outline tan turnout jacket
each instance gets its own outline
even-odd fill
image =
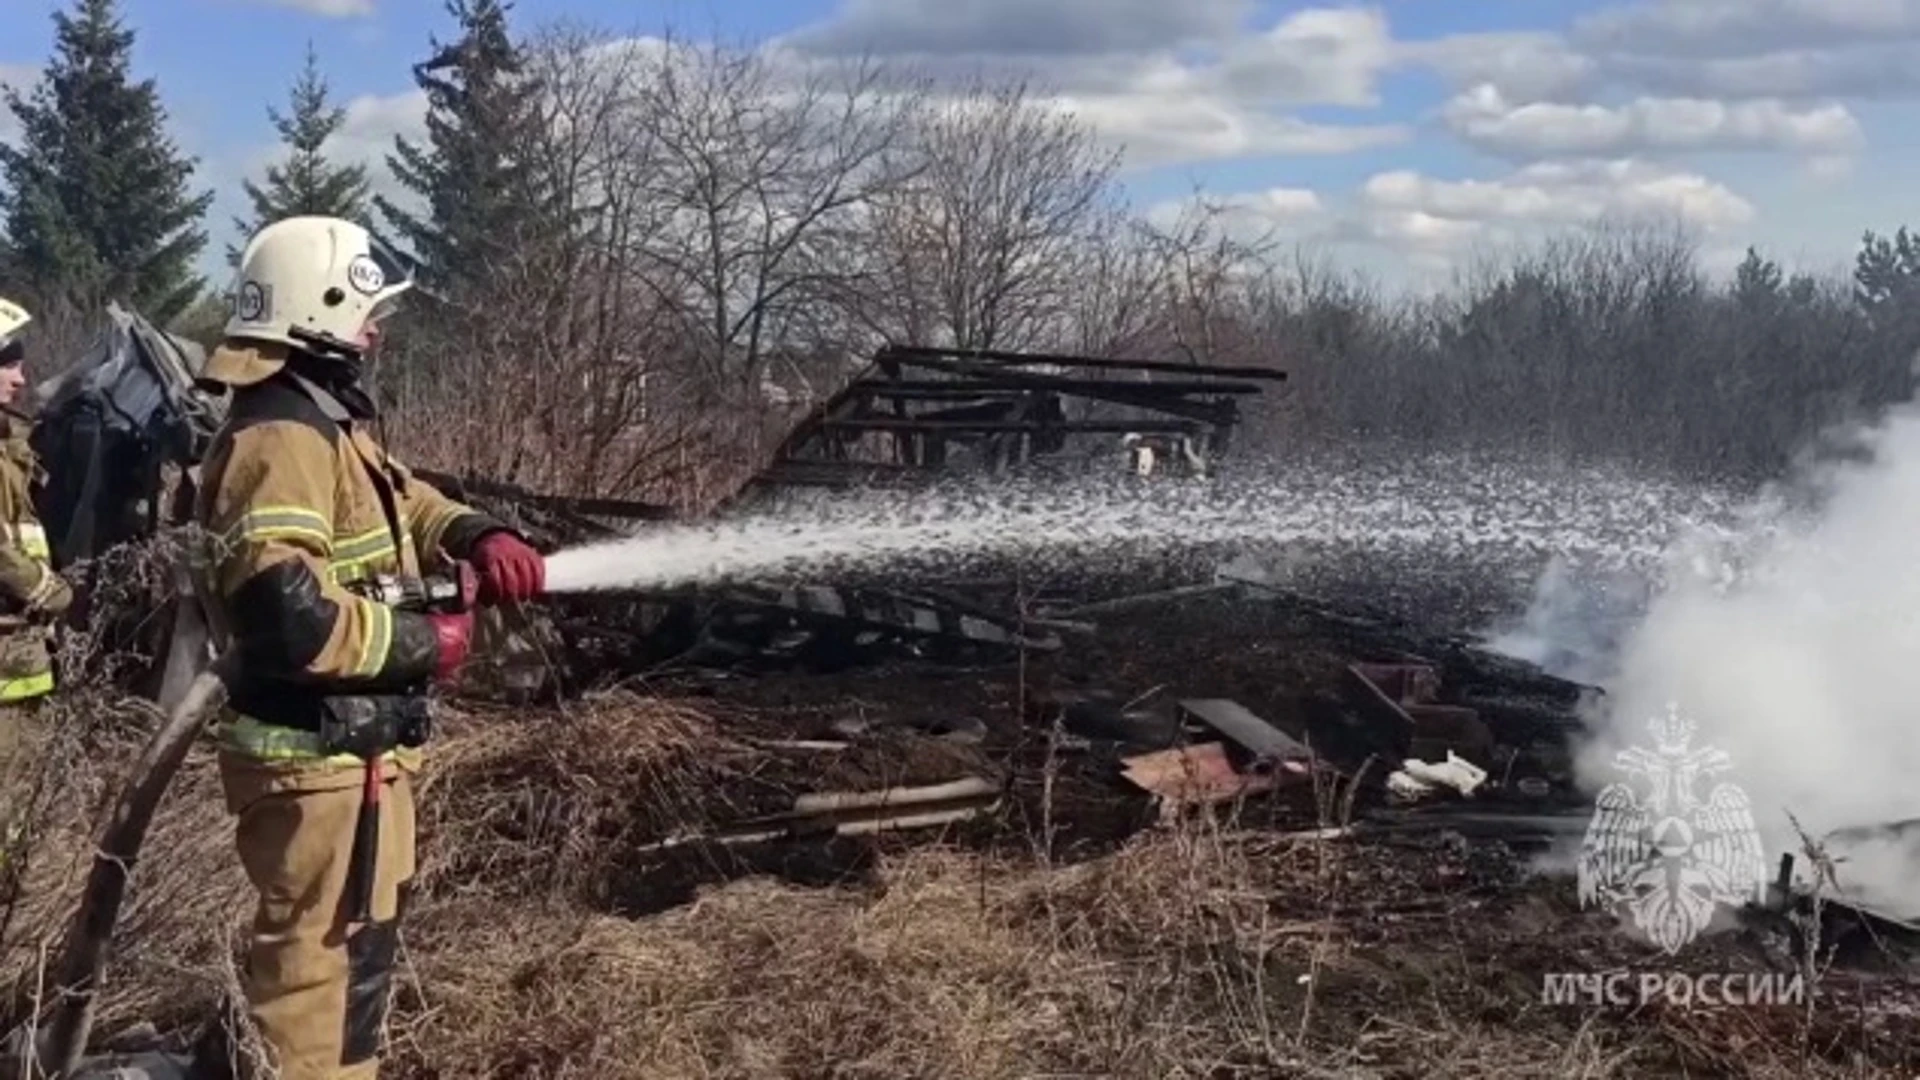
[[[10,410],[0,409],[0,703],[41,697],[55,689],[51,657],[52,621],[67,610],[72,600],[71,588],[52,568],[48,536],[34,509],[30,493],[41,471],[29,444],[31,422]]]
[[[312,717],[317,701],[330,694],[419,693],[430,678],[438,656],[435,636],[425,617],[355,594],[347,585],[377,575],[415,576],[468,554],[474,542],[501,523],[445,496],[390,459],[360,424],[329,414],[292,376],[282,372],[255,384],[237,387],[227,423],[213,443],[202,471],[198,515],[214,546],[207,584],[218,624],[243,655],[244,677],[231,696],[233,714],[222,730],[224,747],[256,759],[301,764],[359,764],[356,758],[329,761],[319,745]]]

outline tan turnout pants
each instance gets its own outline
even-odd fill
[[[409,773],[388,765],[382,796],[372,924],[351,924],[349,885],[353,838],[362,801],[363,771],[357,767],[298,773],[224,753],[221,763],[227,806],[238,817],[236,839],[239,857],[259,899],[242,979],[251,1016],[268,1045],[282,1080],[369,1080],[376,1075],[398,942],[398,922],[415,868],[415,812]]]

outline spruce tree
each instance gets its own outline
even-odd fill
[[[263,226],[286,217],[300,215],[326,215],[367,224],[369,181],[367,168],[360,164],[333,164],[322,152],[324,144],[344,124],[346,109],[331,104],[329,87],[321,73],[314,49],[309,42],[304,68],[290,91],[288,113],[269,106],[267,112],[289,153],[285,161],[267,168],[264,186],[248,179],[243,185],[252,205],[252,218],[234,221],[241,241],[228,247],[229,264],[237,264],[245,239]]]
[[[77,0],[71,12],[55,12],[56,52],[30,98],[9,89],[5,100],[23,128],[18,147],[0,147],[0,167],[11,270],[44,304],[62,300],[85,309],[113,298],[164,324],[191,305],[204,284],[192,269],[207,240],[201,224],[213,195],[188,191],[196,162],[178,151],[166,132],[166,114],[153,81],[130,78],[130,52],[136,35],[121,24],[114,0]]]
[[[540,236],[548,216],[537,164],[528,152],[540,119],[537,84],[525,74],[525,59],[509,34],[506,17],[511,5],[500,0],[449,0],[446,8],[459,24],[460,36],[448,45],[434,41],[432,58],[414,67],[415,79],[430,99],[425,146],[399,136],[388,160],[398,182],[421,197],[425,213],[411,214],[379,194],[374,201],[396,235],[413,250],[422,283],[451,298],[519,248],[523,239]]]
[[[1920,232],[1912,232],[1904,224],[1889,238],[1869,231],[1864,234],[1861,248],[1857,254],[1853,276],[1856,284],[1855,295],[1860,305],[1870,311],[1880,312],[1891,305],[1904,307],[1916,292],[1916,283],[1920,283]]]

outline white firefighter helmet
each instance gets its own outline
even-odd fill
[[[0,296],[0,349],[10,345],[20,333],[32,320],[32,316],[24,307],[12,301]]]
[[[231,296],[232,314],[224,330],[227,341],[210,356],[202,378],[241,386],[265,377],[284,363],[287,350],[323,347],[352,350],[367,325],[387,317],[413,283],[402,262],[364,227],[340,218],[304,215],[281,219],[264,226],[250,238],[240,258]]]

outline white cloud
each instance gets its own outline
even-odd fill
[[[342,125],[323,147],[323,152],[341,162],[365,162],[369,167],[369,180],[373,192],[386,196],[402,206],[412,205],[413,193],[400,187],[386,164],[388,156],[393,153],[395,136],[404,136],[417,143],[425,138],[428,101],[424,91],[417,89],[393,95],[364,95],[348,101]]]
[[[1318,192],[1306,188],[1274,187],[1264,190],[1204,198],[1192,196],[1162,201],[1147,208],[1144,215],[1148,222],[1160,228],[1173,229],[1198,206],[1204,206],[1216,223],[1235,235],[1258,236],[1277,230],[1296,236],[1307,230],[1317,231],[1329,227],[1336,219]]]
[[[1424,268],[1431,270],[1449,266],[1474,243],[1490,235],[1485,221],[1449,218],[1419,210],[1379,209],[1365,216],[1362,224],[1364,235],[1394,251],[1420,260]]]
[[[1599,71],[1597,61],[1572,49],[1559,34],[1529,31],[1523,32],[1458,34],[1428,41],[1402,42],[1394,46],[1398,64],[1433,68],[1458,88],[1490,83],[1504,95],[1522,102],[1565,97],[1585,85]]]
[[[285,8],[326,17],[361,17],[375,14],[375,0],[252,0],[252,2],[268,6]]]
[[[1270,237],[1288,245],[1343,251],[1342,261],[1367,264],[1403,284],[1440,284],[1477,254],[1539,240],[1554,233],[1615,224],[1647,223],[1685,226],[1709,248],[1745,249],[1739,228],[1754,221],[1756,210],[1745,198],[1705,176],[1634,159],[1538,162],[1495,179],[1442,179],[1409,169],[1376,173],[1355,190],[1332,198],[1325,192],[1300,188],[1277,188],[1223,196],[1198,196],[1221,212],[1217,223],[1237,237]],[[1149,210],[1149,219],[1162,223],[1173,221],[1196,200],[1188,198],[1158,204]]]
[[[989,72],[1031,79],[1061,107],[1089,123],[1106,143],[1124,148],[1128,167],[1142,168],[1291,154],[1342,154],[1404,141],[1412,132],[1400,124],[1348,126],[1310,122],[1289,114],[1286,108],[1313,105],[1367,106],[1377,102],[1377,80],[1396,60],[1386,17],[1372,10],[1329,8],[1296,11],[1260,31],[1240,30],[1253,5],[1243,0],[1205,0],[1185,7],[1146,0],[848,0],[833,19],[778,39],[771,47],[801,63],[866,48],[943,82]],[[1182,49],[1193,43],[1206,43],[1205,58]]]
[[[1147,86],[1130,93],[1062,95],[1054,99],[1057,105],[1087,122],[1104,142],[1124,148],[1127,166],[1137,168],[1292,154],[1311,155],[1342,154],[1404,141],[1411,134],[1400,124],[1365,127],[1314,124],[1288,116],[1250,110],[1227,97],[1198,90],[1184,91],[1175,86]]]
[[[1787,49],[1742,56],[1702,57],[1614,54],[1605,63],[1614,80],[1671,93],[1732,97],[1774,96],[1795,99],[1846,97],[1865,99],[1889,99],[1913,96],[1920,88],[1920,72],[1913,63],[1913,44],[1904,42],[1879,42],[1827,48]]]
[[[1269,31],[1234,44],[1217,73],[1222,86],[1237,97],[1254,102],[1361,106],[1377,104],[1377,77],[1396,60],[1386,16],[1376,10],[1346,9],[1309,9],[1288,16]]]
[[[1511,237],[1536,230],[1596,225],[1607,221],[1651,217],[1676,221],[1711,233],[1746,224],[1755,218],[1755,206],[1727,187],[1704,176],[1631,159],[1537,163],[1495,180],[1441,180],[1407,169],[1374,174],[1361,188],[1361,219],[1367,231],[1381,241],[1427,252],[1458,248],[1470,240]]]
[[[1490,151],[1521,157],[1628,155],[1650,150],[1774,150],[1812,156],[1840,157],[1857,151],[1865,140],[1861,126],[1846,106],[1832,104],[1800,110],[1774,98],[1731,102],[1693,98],[1640,98],[1621,106],[1543,102],[1519,104],[1507,100],[1495,86],[1485,83],[1451,99],[1441,112],[1446,125],[1465,141]]]
[[[1395,45],[1400,63],[1433,69],[1459,89],[1490,83],[1511,101],[1568,101],[1607,87],[1632,88],[1670,96],[1807,100],[1840,96],[1878,98],[1911,95],[1920,90],[1920,76],[1911,60],[1914,42],[1920,41],[1920,0],[1643,0],[1600,10],[1577,19],[1564,34],[1548,31],[1472,33]]]
[[[1806,162],[1803,169],[1803,174],[1812,180],[1823,183],[1844,180],[1854,173],[1855,159],[1843,156],[1818,156]]]
[[[424,91],[415,90],[393,95],[363,95],[346,102],[343,123],[322,147],[322,153],[337,163],[368,165],[371,191],[391,199],[402,207],[417,208],[417,196],[399,185],[386,163],[398,134],[418,142],[425,138],[428,103]],[[267,167],[284,159],[285,147],[277,142],[257,146],[229,163],[226,169],[257,182],[263,181]],[[245,203],[236,179],[220,181],[216,187],[238,201],[235,206]],[[228,219],[217,212],[213,220],[224,227]]]
[[[870,52],[884,57],[920,54],[1006,56],[1045,54],[1066,55],[1145,52],[1228,38],[1253,8],[1249,0],[1190,0],[1179,4],[1158,0],[846,0],[832,18],[788,35],[783,42],[804,51],[839,55]]]
[[[1868,145],[1858,100],[1920,93],[1911,44],[1920,37],[1920,0],[1602,0],[1617,5],[1565,28],[1456,34],[1423,41],[1396,39],[1382,4],[1310,7],[1251,24],[1252,0],[1208,0],[1183,8],[1152,0],[841,0],[833,17],[764,44],[774,83],[822,72],[828,66],[868,52],[900,72],[928,76],[940,94],[981,73],[1028,78],[1036,97],[1087,122],[1104,144],[1124,149],[1129,169],[1195,166],[1287,156],[1332,156],[1413,144],[1414,127],[1378,110],[1385,77],[1412,69],[1437,74],[1445,90],[1435,109],[1438,136],[1510,160],[1516,172],[1436,177],[1416,157],[1354,189],[1265,188],[1262,176],[1220,201],[1236,230],[1354,242],[1372,256],[1439,265],[1477,243],[1527,239],[1543,231],[1650,213],[1675,217],[1729,246],[1759,220],[1769,236],[1801,227],[1783,218],[1762,220],[1758,207],[1682,155],[1734,151],[1749,155],[1755,191],[1778,190],[1794,168],[1808,185],[1846,182]],[[330,152],[371,162],[382,193],[397,193],[383,162],[396,132],[422,133],[425,104],[418,92],[357,99]],[[1297,111],[1314,105],[1358,110],[1338,121]],[[366,0],[303,0],[308,5],[356,6]]]
[[[1585,15],[1574,23],[1573,40],[1584,50],[1650,55],[1717,56],[1753,55],[1777,50],[1819,48],[1868,41],[1920,36],[1920,0],[1646,0]]]
[[[415,89],[392,95],[364,95],[351,99],[346,105],[342,123],[323,149],[326,153],[346,158],[383,161],[392,148],[396,135],[418,140],[425,137],[428,100],[424,90]]]
[[[1168,56],[1146,57],[1117,69],[1109,63],[1104,87],[1070,87],[1054,100],[1088,123],[1107,142],[1124,148],[1128,166],[1137,168],[1293,154],[1332,155],[1395,144],[1410,138],[1410,129],[1398,124],[1355,126],[1312,123],[1273,108],[1278,105],[1332,104],[1361,105],[1373,100],[1377,75],[1393,60],[1385,23],[1376,16],[1329,11],[1304,11],[1284,20],[1265,35],[1233,47],[1217,66],[1194,66]]]
[[[1910,96],[1920,90],[1920,73],[1912,62],[1913,44],[1920,39],[1920,0],[1641,0],[1600,10],[1576,20],[1566,32],[1538,31],[1474,33],[1395,45],[1400,63],[1436,70],[1458,90],[1487,83],[1515,102],[1582,100],[1607,87],[1636,89],[1661,95],[1710,98],[1772,98],[1801,101],[1838,97],[1883,98]]]
[[[1277,221],[1294,220],[1304,217],[1316,216],[1324,211],[1325,207],[1317,193],[1310,189],[1275,187],[1234,201],[1235,206]]]

